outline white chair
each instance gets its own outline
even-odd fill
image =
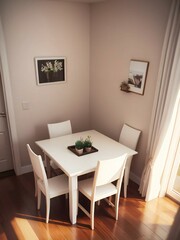
[[[78,187],[80,192],[84,195],[89,199],[91,203],[90,208],[90,213],[79,203],[78,202],[78,206],[89,218],[90,216],[91,224],[91,228],[94,229],[94,220],[95,202],[113,195],[115,195],[115,205],[111,204],[112,205],[115,206],[115,217],[117,221],[118,219],[118,210],[120,193],[122,180],[124,172],[125,165],[127,157],[127,154],[124,154],[123,156],[113,159],[98,161],[98,163],[95,172],[94,178],[91,178],[80,181]],[[117,180],[115,185],[111,182],[115,182],[113,181]]]
[[[50,222],[49,221],[50,203],[50,199],[61,195],[66,194],[69,192],[68,187],[68,178],[65,174],[48,179],[47,178],[41,156],[34,153],[30,147],[28,143],[27,146],[28,151],[31,161],[35,177],[35,186],[37,189],[37,197],[38,199],[37,204],[37,208],[40,209],[41,199],[41,192],[45,195],[46,199],[46,223]]]
[[[67,121],[56,123],[48,124],[47,127],[48,125],[48,129],[49,137],[52,138],[53,138],[66,135],[71,134],[72,134],[72,129],[70,120],[67,120]],[[50,160],[50,166],[54,169],[58,169],[58,167],[54,162],[53,160]],[[51,173],[49,169],[47,172],[48,177],[52,176],[51,175]],[[45,155],[45,160],[47,164],[47,162],[46,157]]]
[[[124,124],[121,131],[119,139],[119,142],[128,147],[134,150],[135,150],[141,133],[141,131],[130,126],[126,124]],[[125,168],[124,181],[124,196],[126,199],[127,195],[127,188],[129,180],[129,176],[131,163],[133,157],[129,157],[127,160]]]
[[[66,135],[71,134],[72,134],[72,129],[70,120],[67,120],[67,121],[56,123],[48,124],[48,130],[50,139],[51,138],[53,138]]]

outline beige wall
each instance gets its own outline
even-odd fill
[[[138,146],[138,156],[134,157],[131,171],[138,182],[140,178],[145,161],[147,141],[149,127],[154,94],[161,51],[171,0],[139,0],[135,1],[131,0],[112,0],[101,4],[94,5],[91,9],[91,47],[90,51],[91,55],[90,80],[90,106],[91,126],[113,138],[118,140],[121,126],[125,122],[143,131]],[[130,59],[136,59],[150,61],[144,96],[132,93],[126,93],[119,90],[120,83],[128,78],[129,67]]]
[[[111,0],[91,5],[53,0],[0,0],[0,13],[4,31],[9,65],[17,130],[19,142],[21,165],[24,166],[30,164],[25,144],[30,143],[35,147],[34,141],[48,137],[46,123],[60,121],[71,119],[73,131],[85,130],[90,127],[98,130],[117,140],[123,123],[127,123],[142,130],[142,135],[138,147],[139,154],[134,159],[132,166],[132,172],[138,181],[145,163],[145,153],[154,93],[162,46],[171,0]],[[36,86],[34,58],[38,56],[67,56],[67,83],[47,86]],[[119,90],[120,83],[127,79],[130,59],[148,60],[150,63],[146,84],[144,96],[131,93],[126,93]],[[29,102],[30,110],[22,110],[22,101]]]
[[[30,163],[26,148],[26,143],[30,143],[35,148],[34,141],[48,137],[47,126],[45,125],[49,122],[63,121],[71,118],[73,131],[83,130],[89,128],[89,5],[57,1],[49,1],[33,0],[29,1],[19,0],[1,0],[0,7],[0,13],[3,26],[6,44],[12,88],[16,122],[19,144],[20,157],[22,166],[26,165]],[[67,59],[67,83],[44,86],[37,86],[35,73],[34,60],[36,56],[65,56]],[[30,106],[30,110],[22,110],[22,101],[28,102]]]

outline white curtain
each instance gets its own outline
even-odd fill
[[[178,103],[180,84],[180,0],[174,0],[172,4],[168,22],[163,46],[161,59],[156,89],[151,121],[149,138],[148,140],[147,155],[147,159],[146,163],[141,179],[140,186],[139,190],[142,196],[146,196],[146,201],[153,199],[161,195],[162,197],[165,193],[166,183],[165,178],[168,174],[164,174],[165,168],[168,172],[166,165],[171,166],[173,163],[173,159],[169,160],[168,153],[171,143],[175,120],[177,115]]]

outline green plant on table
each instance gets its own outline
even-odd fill
[[[87,136],[87,137],[84,142],[84,147],[87,148],[91,148],[92,147],[92,143],[91,136]]]
[[[81,138],[75,142],[75,148],[78,149],[83,149],[84,147],[84,142],[82,138]]]

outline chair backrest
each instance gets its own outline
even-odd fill
[[[128,147],[134,150],[135,150],[138,142],[141,131],[130,126],[126,124],[124,124],[121,131],[119,139],[119,142]]]
[[[50,139],[51,138],[53,138],[61,136],[67,135],[72,133],[72,129],[70,120],[68,120],[63,122],[57,123],[48,124],[48,129]]]
[[[47,178],[43,163],[42,158],[40,155],[36,155],[32,150],[29,144],[27,144],[27,147],[29,155],[32,165],[34,173],[38,180],[39,178],[44,184],[44,186],[47,192],[48,185]]]
[[[125,154],[117,158],[105,160],[98,161],[98,162],[95,173],[93,186],[94,188],[98,186],[104,185],[112,182],[116,180],[122,180],[122,179],[124,172],[125,165],[127,157],[127,154]]]

